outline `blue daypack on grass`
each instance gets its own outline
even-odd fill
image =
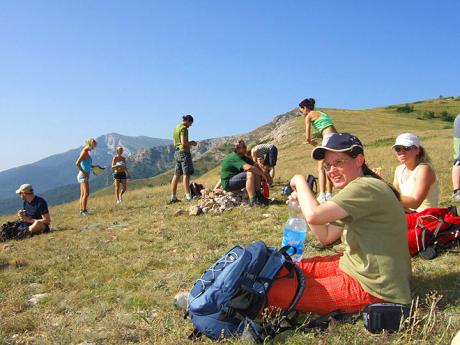
[[[254,320],[264,308],[267,300],[266,295],[281,269],[286,266],[290,275],[295,274],[298,281],[298,286],[296,294],[289,308],[282,313],[286,316],[293,311],[305,288],[305,279],[303,273],[292,261],[285,248],[279,250],[274,247],[267,247],[264,242],[259,241],[251,244],[245,248],[239,245],[232,248],[208,269],[203,274],[195,283],[189,294],[187,313],[191,318],[195,330],[191,336],[195,337],[203,335],[215,340],[223,339],[241,335],[248,325],[255,340],[262,341],[268,335],[273,335],[274,326],[265,324],[260,327]]]

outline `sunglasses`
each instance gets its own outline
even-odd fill
[[[341,168],[342,168],[345,162],[348,161],[353,160],[351,159],[337,159],[331,162],[324,162],[323,164],[323,168],[326,172],[330,171],[332,167]]]
[[[395,152],[403,152],[401,151],[407,152],[411,150],[412,148],[412,146],[398,146],[400,145],[394,147],[394,149]]]

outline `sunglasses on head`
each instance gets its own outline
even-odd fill
[[[412,148],[412,146],[398,146],[400,145],[394,147],[394,149],[395,152],[400,152],[404,151],[407,152],[411,150]]]

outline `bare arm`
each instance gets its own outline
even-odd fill
[[[399,165],[395,170],[393,182],[393,187],[399,191],[400,191],[399,183],[398,181],[398,177],[397,177],[399,173],[398,174],[399,169]]]
[[[311,125],[314,120],[318,117],[318,113],[313,111],[307,115],[305,119],[306,135],[306,142],[312,145],[317,147],[318,143],[316,140],[312,140],[311,137]]]
[[[51,218],[49,212],[47,213],[42,215],[42,218],[37,220],[47,225],[50,225],[51,221]],[[29,224],[31,224],[38,219],[34,219],[29,217],[24,214],[19,216],[20,220]]]
[[[306,136],[306,140],[309,144],[311,140],[311,118],[308,114],[305,118],[305,122]]]
[[[319,242],[324,245],[332,243],[339,239],[343,232],[343,228],[329,223],[345,218],[348,214],[345,210],[335,203],[331,201],[319,204],[306,182],[305,177],[301,175],[295,175],[291,181],[291,186],[294,190],[290,197],[291,200],[298,200],[299,203],[306,220]]]
[[[255,174],[260,176],[262,179],[266,181],[266,177],[263,171],[258,167],[254,165],[255,166],[248,164],[244,164],[243,166],[243,170],[245,171],[249,171],[255,173]]]
[[[424,165],[419,166],[415,179],[416,183],[414,189],[410,195],[401,195],[401,202],[404,207],[414,209],[418,208],[422,203],[425,199],[428,193],[431,186],[435,181],[436,177],[433,171],[430,166],[424,164]]]
[[[251,157],[254,162],[258,161],[257,160],[257,152],[255,148],[254,147],[251,151]]]
[[[80,164],[84,157],[87,153],[88,150],[85,148],[81,151],[80,155],[75,163],[78,169],[84,176],[88,176],[88,173],[87,173],[82,169]]]
[[[182,133],[181,132],[180,137],[181,145],[185,148],[186,148],[190,146],[196,146],[197,144],[197,142],[195,141],[189,141],[187,137]]]
[[[110,165],[112,165],[112,169],[115,169],[116,168],[115,163],[116,165],[115,159],[116,161],[116,156],[114,156],[112,160],[112,164]]]

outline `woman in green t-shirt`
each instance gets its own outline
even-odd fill
[[[296,309],[303,312],[311,312],[323,314],[339,309],[350,312],[362,310],[367,304],[382,301],[407,304],[411,302],[409,282],[411,273],[411,266],[407,240],[407,227],[403,209],[398,199],[398,192],[391,186],[382,180],[366,166],[363,146],[357,137],[347,133],[339,133],[333,135],[325,145],[316,147],[311,154],[315,160],[323,160],[323,168],[335,187],[340,190],[330,201],[319,204],[302,175],[297,175],[292,178],[291,185],[294,191],[290,196],[291,200],[298,201],[311,230],[321,244],[328,245],[341,238],[346,250],[342,254],[304,259],[298,264],[306,276],[306,289]],[[270,306],[284,309],[288,306],[296,290],[296,278],[276,280],[268,294],[268,302]]]

